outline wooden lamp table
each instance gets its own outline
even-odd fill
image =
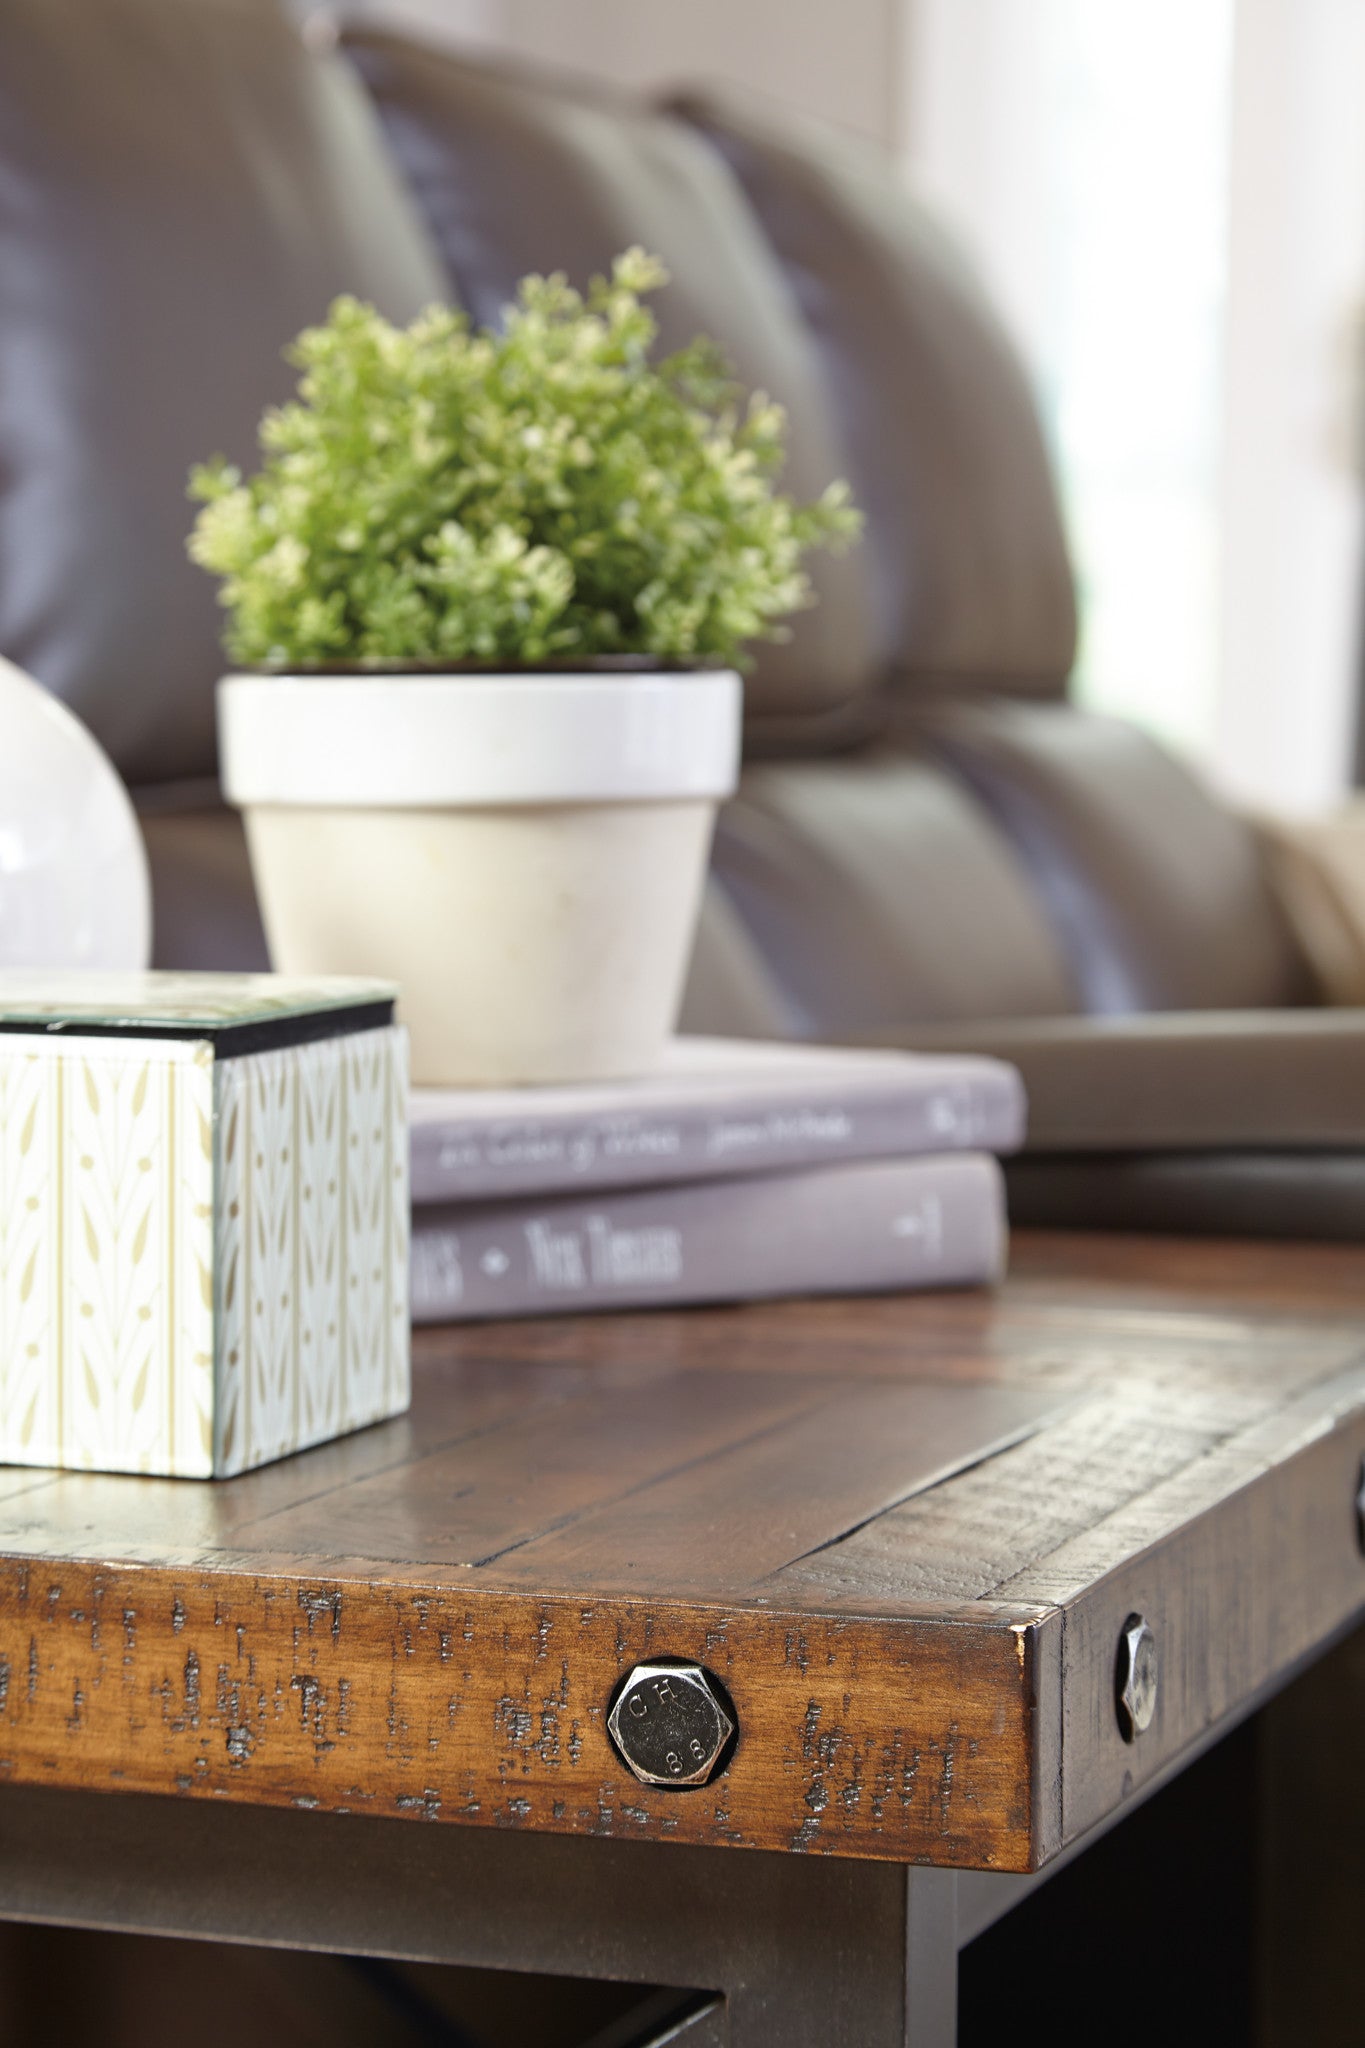
[[[1042,1236],[1017,1240],[1013,1276],[1002,1291],[458,1328],[419,1334],[412,1415],[222,1485],[5,1470],[0,1497],[0,1915],[20,1918],[629,1980],[679,1989],[632,2040],[857,2048],[953,2041],[957,1950],[1344,1633],[1365,1604],[1357,1495],[1365,1446],[1365,1259],[1350,1249]],[[693,1786],[641,1784],[611,1742],[607,1715],[623,1678],[660,1659],[710,1673],[738,1728],[719,1775]]]

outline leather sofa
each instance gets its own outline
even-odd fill
[[[211,695],[220,667],[212,587],[184,558],[186,469],[214,449],[250,463],[257,415],[290,384],[279,348],[345,288],[399,319],[451,293],[480,320],[495,320],[522,272],[560,268],[581,281],[633,242],[662,254],[673,276],[658,305],[665,345],[711,331],[741,374],[789,407],[791,486],[805,492],[846,473],[869,517],[863,546],[814,565],[819,599],[784,644],[759,650],[748,684],[746,773],[721,821],[684,1021],[693,1030],[996,1045],[1054,1077],[1035,1105],[1034,1143],[1059,1155],[1025,1199],[1064,1216],[1073,1158],[1133,1150],[1150,1090],[1197,1092],[1198,1049],[1235,1062],[1271,1012],[1300,1015],[1299,1039],[1361,1100],[1359,1035],[1322,1012],[1309,966],[1267,880],[1255,835],[1149,737],[1067,701],[1076,634],[1075,594],[1051,466],[1018,359],[957,250],[881,161],[843,136],[718,93],[655,106],[583,81],[456,56],[392,34],[358,30],[325,47],[299,36],[266,0],[4,0],[0,44],[0,647],[81,712],[135,790],[153,866],[158,964],[252,967],[265,959],[240,830],[216,798]],[[1361,1136],[1306,1112],[1288,1055],[1244,1126],[1251,1091],[1233,1086],[1215,1143],[1224,1174],[1240,1150],[1310,1161]],[[1055,1051],[1080,1036],[1124,1062],[1127,1120],[1109,1121],[1114,1066],[1092,1087],[1083,1141],[1042,1103],[1071,1100]]]

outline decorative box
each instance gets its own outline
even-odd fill
[[[0,973],[0,1462],[170,1475],[225,1477],[404,1410],[409,1402],[406,1044],[390,984],[253,975],[109,974]]]

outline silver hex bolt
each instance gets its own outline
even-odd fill
[[[701,1666],[691,1662],[639,1664],[631,1671],[612,1705],[607,1724],[610,1739],[626,1766],[639,1781],[650,1786],[692,1788],[707,1784],[736,1731],[734,1720],[716,1682]]]
[[[1142,1615],[1132,1614],[1125,1622],[1119,1639],[1116,1678],[1117,1709],[1120,1729],[1125,1741],[1132,1742],[1150,1727],[1156,1710],[1159,1670],[1156,1638]]]

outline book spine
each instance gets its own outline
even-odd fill
[[[698,1103],[659,1111],[600,1112],[579,1117],[529,1118],[501,1125],[415,1125],[410,1139],[413,1200],[422,1203],[465,1201],[688,1181],[786,1170],[840,1161],[892,1158],[957,1151],[1012,1152],[1022,1143],[1025,1115],[1022,1087],[1012,1069],[1003,1066],[983,1074],[826,1097],[808,1088],[783,1100],[728,1106]]]
[[[422,1322],[744,1300],[790,1294],[850,1293],[974,1284],[996,1279],[1003,1269],[1006,1241],[1002,1175],[994,1158],[951,1155],[912,1161],[858,1163],[796,1173],[643,1190],[594,1199],[427,1209],[414,1214],[411,1293],[413,1320]]]

